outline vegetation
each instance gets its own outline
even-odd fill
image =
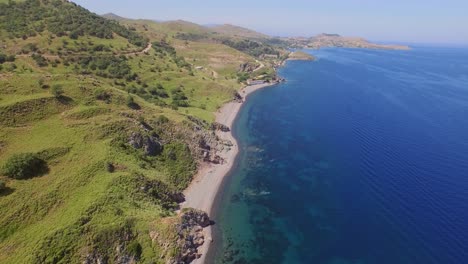
[[[42,55],[38,54],[33,54],[32,57],[32,59],[36,62],[39,67],[44,67],[48,66],[48,62]]]
[[[0,194],[4,191],[5,191],[7,187],[6,188],[6,183],[4,181],[0,180]]]
[[[205,125],[214,121],[214,112],[224,103],[232,99],[233,93],[242,86],[238,82],[239,64],[261,61],[267,66],[257,74],[272,73],[273,64],[224,44],[219,39],[231,39],[219,33],[215,38],[189,39],[208,30],[195,25],[126,20],[118,22],[104,19],[68,1],[50,0],[25,0],[21,1],[0,1],[0,75],[0,140],[1,182],[7,183],[8,189],[0,183],[0,263],[72,263],[95,262],[99,259],[110,263],[122,257],[133,258],[141,263],[165,263],[179,250],[173,225],[176,221],[175,210],[181,200],[180,192],[188,186],[197,168],[199,154],[193,146],[193,131],[187,116],[199,118]],[[149,141],[158,150],[148,156]],[[149,41],[153,44],[149,52],[141,52]],[[230,40],[235,44],[244,40],[237,37]],[[150,234],[158,234],[158,239],[152,242]],[[185,40],[176,33],[187,34]],[[256,74],[239,74],[247,78]]]
[[[281,53],[271,46],[264,44],[260,42],[246,39],[239,41],[235,41],[228,39],[222,41],[222,43],[235,49],[240,51],[245,52],[255,57],[260,57],[258,56],[266,54],[271,55],[281,55],[279,54]]]
[[[188,98],[183,91],[181,87],[180,87],[171,91],[172,97],[172,105],[176,107],[188,107],[189,105],[188,101],[187,100]]]
[[[142,47],[147,43],[146,39],[137,33],[112,21],[102,18],[71,2],[60,0],[48,0],[44,1],[36,0],[27,0],[23,2],[10,1],[7,3],[0,3],[0,27],[6,30],[10,37],[22,38],[25,39],[33,37],[46,31],[50,32],[59,37],[68,35],[72,40],[87,35],[105,39],[112,39],[114,33],[127,39],[134,45]]]
[[[134,73],[133,75],[130,65],[129,65],[125,56],[113,57],[115,56],[102,56],[96,57],[89,56],[85,57],[82,57],[78,59],[70,59],[70,62],[76,62],[80,67],[79,73],[86,74],[94,73],[101,77],[110,78],[114,79],[115,78],[120,79],[124,78],[130,81],[135,79],[137,77]]]
[[[188,147],[180,142],[175,142],[165,146],[163,156],[169,176],[169,180],[178,190],[182,190],[186,188],[190,182],[196,167]]]
[[[6,162],[2,170],[3,174],[11,178],[16,179],[25,179],[37,176],[42,174],[46,172],[48,168],[46,162],[38,157],[37,155],[30,153],[25,153],[23,154],[17,154],[9,158]]]
[[[0,64],[2,64],[6,62],[13,62],[15,61],[15,57],[14,55],[10,55],[8,56],[4,54],[1,54],[0,52]]]
[[[52,86],[51,91],[54,96],[54,97],[59,98],[64,94],[64,91],[61,85],[57,84],[56,84]]]

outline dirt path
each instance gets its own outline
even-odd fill
[[[255,69],[254,68],[253,72],[256,72],[264,68],[265,66],[263,63],[257,60],[255,61],[261,65],[259,66]]]

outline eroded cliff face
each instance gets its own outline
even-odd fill
[[[182,213],[180,222],[176,226],[177,233],[179,237],[178,245],[182,251],[173,263],[189,263],[202,255],[198,253],[198,248],[205,243],[205,236],[202,228],[208,227],[211,223],[210,219],[206,213],[202,211],[193,209],[189,209]]]
[[[178,216],[165,219],[167,223],[167,230],[155,229],[150,232],[151,240],[160,247],[164,249],[160,257],[168,264],[187,264],[200,257],[201,255],[198,250],[204,243],[210,243],[212,239],[206,237],[204,229],[212,224],[212,222],[208,216],[207,213],[196,209],[187,208],[182,210]]]
[[[197,158],[198,162],[205,162],[218,164],[223,162],[219,154],[229,148],[234,144],[230,141],[222,140],[215,133],[217,130],[227,132],[231,129],[226,125],[215,122],[210,124],[200,119],[193,117],[189,117],[189,122],[187,122],[185,127],[174,133],[174,135],[178,133],[182,133],[190,139],[187,142],[192,154]]]

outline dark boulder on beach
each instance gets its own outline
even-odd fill
[[[231,129],[227,126],[217,122],[213,122],[211,126],[212,130],[218,130],[224,132],[229,132],[230,130]]]

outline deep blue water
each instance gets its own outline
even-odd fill
[[[309,51],[319,58],[314,62],[289,62],[279,73],[287,79],[286,83],[262,90],[252,95],[243,108],[234,127],[242,151],[221,195],[216,220],[218,240],[215,259],[217,263],[405,263],[468,263],[468,49],[417,47],[410,51],[383,51],[352,49],[329,49]]]

